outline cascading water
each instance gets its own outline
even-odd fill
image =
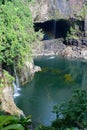
[[[44,36],[43,40],[48,40],[58,38],[65,38],[68,31],[69,33],[70,29],[70,21],[66,19],[64,19],[65,17],[68,18],[73,14],[72,7],[71,9],[70,1],[68,0],[50,0],[49,7],[51,17],[52,15],[52,20],[47,21],[38,23],[35,23],[35,27],[34,25],[36,31],[39,31],[37,30],[42,29],[45,35]]]
[[[15,80],[17,87],[18,89],[19,87],[19,81],[16,70],[15,65],[14,63],[14,68]]]
[[[14,97],[18,95],[19,95],[16,84],[14,83],[16,82],[13,82],[14,90],[14,94],[13,95]]]
[[[56,20],[54,20],[54,28],[53,31],[54,29],[53,33],[55,39],[56,37]]]
[[[14,95],[13,93],[14,98],[20,95],[19,92],[20,88],[19,85],[20,87],[19,82],[18,76],[16,71],[15,64],[14,65],[14,72],[15,78],[15,82],[13,82],[14,90]]]

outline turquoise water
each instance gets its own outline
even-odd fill
[[[56,118],[56,115],[52,113],[53,107],[56,104],[60,104],[67,101],[71,98],[73,90],[79,88],[87,90],[87,62],[83,60],[69,59],[61,57],[57,57],[53,56],[49,57],[50,56],[42,56],[44,57],[39,57],[34,60],[35,64],[40,66],[42,70],[43,71],[35,73],[35,75],[32,81],[28,83],[21,88],[20,95],[14,99],[18,107],[22,109],[24,112],[26,116],[31,115],[32,115],[32,121],[33,121],[35,125],[41,124],[42,123],[46,125],[50,125],[52,121]]]

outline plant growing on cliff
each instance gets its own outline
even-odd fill
[[[0,78],[0,88],[8,86],[11,86],[13,81],[14,81],[14,77],[13,77],[9,74],[10,73],[5,70],[2,70]]]
[[[87,12],[86,14],[87,10],[87,1],[84,1],[84,4],[82,8],[79,13],[80,18],[83,19],[86,17],[87,17]]]
[[[3,64],[7,66],[11,65],[15,60],[16,62],[16,64],[20,67],[22,66],[26,59],[26,54],[27,56],[28,60],[31,54],[31,46],[32,42],[34,42],[37,37],[38,34],[35,33],[33,27],[33,22],[31,14],[29,8],[26,4],[26,2],[23,2],[19,0],[15,0],[13,1],[5,1],[5,4],[2,4],[0,7],[0,65],[2,66]]]

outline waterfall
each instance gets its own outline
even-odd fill
[[[53,34],[54,38],[57,38],[57,34],[56,36],[58,30],[57,29],[57,21],[58,17],[61,19],[62,19],[62,16],[66,17],[70,17],[71,14],[72,16],[72,9],[70,3],[70,1],[68,0],[50,0],[51,16],[52,15],[54,19],[53,24]],[[59,15],[60,16],[58,16],[58,15]]]
[[[19,86],[19,81],[18,77],[15,66],[15,62],[14,64],[14,69],[15,81],[13,83],[14,88],[14,92],[13,96],[15,97],[21,95],[19,94],[20,86],[19,88],[20,84]]]
[[[53,28],[53,35],[55,39],[56,37],[56,20],[54,20],[53,25],[54,23]]]
[[[14,89],[14,95],[13,93],[14,98],[20,95],[19,93],[16,85],[14,81],[13,83]]]
[[[17,88],[19,88],[20,84],[19,86],[19,81],[18,76],[16,71],[15,64],[14,65],[14,70],[15,80]]]

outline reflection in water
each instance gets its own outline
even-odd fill
[[[51,60],[49,59],[54,59],[55,57],[56,56],[52,56],[47,59]]]
[[[24,111],[25,115],[32,115],[32,121],[37,125],[41,123],[45,124],[46,125],[50,125],[51,121],[55,119],[56,118],[54,114],[52,113],[53,107],[53,105],[58,104],[60,104],[70,99],[72,95],[72,91],[77,88],[87,89],[87,62],[82,62],[84,61],[78,60],[72,59],[72,60],[61,57],[56,57],[53,59],[51,59],[49,60],[50,57],[46,56],[48,57],[39,57],[36,59],[35,60],[35,64],[40,66],[42,69],[42,71],[36,73],[33,80],[22,87],[20,93],[19,97],[16,97],[15,100],[16,104]]]

